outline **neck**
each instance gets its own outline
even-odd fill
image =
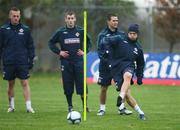
[[[113,28],[109,26],[107,27],[113,32],[117,31],[116,30],[116,28]]]
[[[68,29],[69,28],[71,29],[75,27],[76,26],[72,26],[66,25]]]

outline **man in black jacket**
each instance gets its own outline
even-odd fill
[[[106,108],[106,104],[107,92],[108,88],[111,84],[112,80],[112,77],[110,73],[110,69],[108,65],[107,59],[104,56],[105,51],[106,51],[104,47],[104,43],[102,42],[103,38],[111,36],[122,35],[120,36],[125,37],[125,33],[123,31],[119,31],[118,28],[118,16],[115,14],[108,14],[107,17],[107,27],[100,32],[98,36],[97,44],[97,48],[98,56],[100,60],[99,69],[99,74],[98,83],[101,87],[100,92],[100,107],[97,114],[99,116],[103,116],[105,114]],[[125,105],[124,105],[125,106],[118,110],[118,113],[122,115],[123,114],[128,115],[132,114],[132,111],[126,109]],[[109,50],[109,53],[111,53],[111,50]]]
[[[27,112],[34,113],[34,111],[31,105],[30,93],[30,89],[28,81],[29,75],[29,71],[33,66],[33,59],[35,55],[34,48],[33,40],[31,36],[29,27],[25,26],[24,24],[20,23],[20,11],[18,8],[14,7],[10,9],[9,13],[9,17],[10,21],[2,26],[1,25],[0,32],[0,57],[2,58],[3,66],[3,78],[8,81],[8,89],[9,105],[8,112],[14,112],[15,108],[14,101],[14,92],[15,78],[19,78],[21,80],[21,84],[23,87],[23,92],[26,103],[26,106]]]
[[[105,47],[107,53],[110,52],[107,50],[112,50],[112,54],[106,54],[108,58],[109,65],[111,70],[111,75],[112,75],[117,87],[118,87],[120,91],[119,95],[117,99],[117,107],[120,108],[126,96],[131,96],[130,91],[130,82],[135,72],[136,74],[137,80],[137,84],[140,85],[142,84],[143,72],[144,67],[145,63],[144,60],[143,51],[140,45],[137,43],[139,31],[139,26],[136,24],[131,24],[128,29],[128,35],[126,39],[122,38],[122,36],[120,35],[104,38]],[[135,100],[136,99],[130,98],[130,103],[131,101],[132,106],[139,114],[139,118],[143,120],[145,120],[144,112],[142,111]]]
[[[62,77],[63,83],[64,93],[66,97],[68,105],[68,111],[71,112],[73,108],[72,100],[72,96],[74,92],[74,83],[76,88],[76,93],[81,96],[82,102],[82,104],[84,99],[83,92],[84,81],[83,64],[83,59],[84,51],[83,47],[84,45],[83,41],[84,37],[83,38],[84,30],[80,27],[75,25],[76,21],[76,17],[75,12],[74,12],[70,10],[66,12],[65,17],[66,26],[59,28],[53,35],[50,39],[49,42],[49,46],[50,50],[59,56],[61,61],[61,67]],[[91,42],[90,44],[90,39],[87,35],[87,52],[88,52]],[[60,46],[60,48],[56,47],[57,42]],[[87,106],[87,111],[89,111],[88,108]]]

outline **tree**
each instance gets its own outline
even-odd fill
[[[158,7],[155,14],[155,25],[157,29],[159,35],[167,41],[168,41],[170,45],[169,50],[170,53],[173,52],[174,45],[178,43],[180,40],[180,31],[179,33],[180,27],[180,23],[179,25],[180,19],[180,7],[179,9],[180,4],[180,0],[157,0],[157,5]]]

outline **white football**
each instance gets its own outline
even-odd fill
[[[81,120],[81,114],[80,113],[76,111],[71,111],[73,112],[69,112],[67,116],[68,123],[73,124],[80,124]]]

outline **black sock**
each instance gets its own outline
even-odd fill
[[[82,104],[83,107],[84,105],[84,98],[85,97],[81,96]],[[86,95],[86,106],[88,106],[87,103],[87,99],[88,97]]]
[[[67,102],[69,107],[70,107],[74,106],[72,104],[72,94],[68,95],[66,95]]]

